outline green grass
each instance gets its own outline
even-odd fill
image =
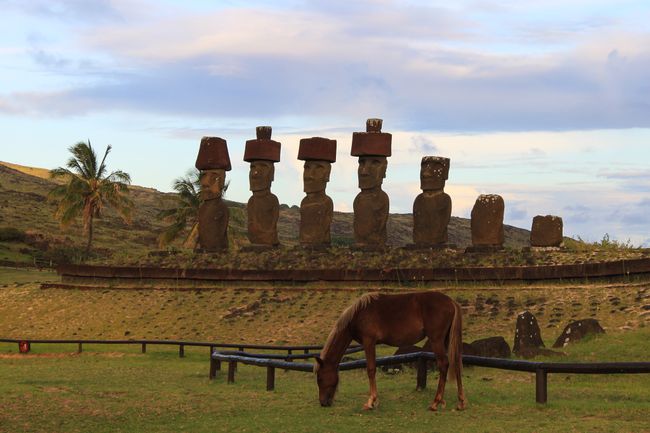
[[[455,385],[449,384],[446,392],[447,408],[437,413],[427,411],[435,384],[435,373],[429,373],[429,388],[424,391],[415,391],[415,372],[411,368],[397,374],[379,373],[378,380],[380,407],[371,413],[360,410],[367,393],[367,380],[363,371],[342,372],[339,392],[333,408],[322,408],[318,405],[315,382],[309,373],[276,371],[276,391],[265,392],[265,369],[239,365],[235,384],[225,384],[225,371],[211,384],[207,379],[208,362],[206,349],[186,348],[186,358],[179,359],[175,349],[148,347],[148,354],[139,354],[139,347],[85,346],[82,355],[75,354],[76,346],[34,345],[32,355],[17,355],[15,345],[0,344],[0,431],[47,432],[137,432],[142,431],[175,432],[422,432],[440,431],[491,432],[533,431],[540,432],[647,432],[647,411],[650,398],[650,375],[549,375],[549,404],[541,406],[534,402],[533,374],[480,368],[466,368],[463,376],[470,407],[464,412],[452,411],[455,401]],[[623,345],[629,348],[625,360],[647,360],[649,331],[642,330],[632,333],[600,337],[582,347],[572,346],[570,357],[580,358],[583,351],[595,351],[594,358],[607,357]]]

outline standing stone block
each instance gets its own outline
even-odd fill
[[[228,239],[227,232],[229,220],[229,209],[222,199],[226,176],[225,172],[231,170],[231,165],[226,141],[218,137],[203,137],[195,165],[201,171],[200,180],[201,189],[200,194],[201,202],[199,206],[198,225],[198,249],[208,252],[214,252],[228,249]]]
[[[590,318],[569,323],[557,339],[553,345],[553,348],[557,348],[564,347],[573,342],[576,342],[589,335],[601,334],[605,333],[604,329],[596,319]]]
[[[533,218],[530,238],[531,246],[534,247],[560,247],[563,240],[563,222],[561,217],[549,215],[544,216],[538,215]]]
[[[539,348],[545,347],[541,337],[541,332],[537,321],[534,315],[528,311],[526,311],[518,315],[516,325],[513,349],[513,352],[522,356],[533,355],[537,353]]]
[[[384,248],[387,240],[387,232],[386,227],[389,210],[389,197],[381,188],[387,167],[387,159],[391,154],[392,135],[381,131],[382,119],[368,119],[366,125],[366,132],[353,132],[351,155],[359,157],[358,177],[360,192],[355,198],[353,206],[354,210],[354,220],[353,224],[355,243],[355,247],[365,249],[379,249]]]
[[[475,248],[487,247],[494,248],[502,248],[504,241],[504,231],[503,222],[505,205],[502,197],[498,195],[491,194],[487,195],[480,195],[477,199],[471,213],[471,223],[472,243]]]

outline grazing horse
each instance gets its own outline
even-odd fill
[[[376,344],[385,344],[396,347],[414,344],[428,337],[424,350],[434,352],[440,375],[436,395],[429,409],[435,411],[440,404],[445,405],[443,398],[448,369],[451,369],[452,379],[456,381],[458,393],[458,410],[464,409],[467,403],[463,390],[461,378],[462,368],[462,322],[460,305],[447,296],[439,292],[430,291],[426,292],[399,294],[387,294],[373,293],[364,295],[342,313],[331,332],[314,368],[317,377],[320,405],[331,406],[338,383],[338,368],[345,350],[353,340],[361,344],[365,351],[370,389],[370,395],[363,409],[374,409],[378,404],[376,381]]]

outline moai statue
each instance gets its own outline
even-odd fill
[[[274,247],[279,245],[277,229],[277,224],[279,216],[279,202],[276,196],[270,192],[271,184],[274,179],[274,163],[280,161],[280,143],[271,139],[272,128],[268,126],[259,126],[256,130],[257,139],[246,141],[244,160],[250,163],[249,181],[252,194],[247,204],[248,218],[248,237],[253,247]]]
[[[494,251],[503,249],[504,237],[504,233],[503,222],[505,205],[502,197],[498,195],[491,194],[487,195],[480,195],[477,199],[471,213],[471,221],[472,247],[468,248],[468,251]]]
[[[229,218],[229,209],[222,199],[225,183],[226,171],[232,170],[226,141],[218,137],[202,137],[195,167],[201,171],[200,180],[201,189],[200,194],[201,203],[199,208],[198,229],[198,249],[209,252],[228,250],[228,238],[227,233]]]
[[[319,137],[300,139],[298,159],[305,161],[303,177],[305,197],[301,202],[300,211],[301,218],[299,238],[301,245],[308,247],[325,247],[330,245],[331,241],[330,228],[333,216],[333,203],[330,197],[325,194],[326,185],[330,178],[331,166],[336,160],[336,153],[337,141]]]
[[[563,222],[561,217],[549,215],[544,216],[538,215],[533,218],[530,239],[531,247],[536,248],[560,248],[563,241]]]
[[[413,205],[413,216],[414,220],[413,235],[413,240],[416,248],[433,248],[446,247],[448,240],[448,226],[451,216],[452,204],[450,196],[444,192],[445,182],[448,178],[450,163],[448,158],[433,156],[424,156],[421,162],[420,178],[422,193],[417,196]]]
[[[359,157],[358,176],[359,187],[361,191],[356,197],[353,204],[354,212],[354,221],[353,226],[354,230],[355,246],[359,248],[379,249],[384,248],[387,240],[387,232],[386,227],[389,211],[389,196],[380,188],[386,173],[387,165],[387,157],[391,156],[391,149],[392,135],[388,133],[381,133],[382,119],[368,119],[366,125],[366,132],[353,132],[351,155]]]

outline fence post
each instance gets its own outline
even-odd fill
[[[82,353],[82,344],[80,341],[78,344],[78,348],[77,353]]]
[[[536,369],[536,402],[542,404],[547,404],[547,370],[543,369]]]
[[[275,386],[275,367],[271,366],[267,366],[267,388],[266,386],[267,391],[273,391]]]
[[[217,363],[220,362],[212,358],[212,352],[211,354],[210,361],[209,380],[213,381],[212,380],[216,377],[217,367]]]
[[[235,381],[235,373],[237,365],[237,362],[233,361],[229,361],[228,368],[228,376],[227,383],[234,383]]]
[[[181,344],[179,346],[179,357],[182,358],[185,356],[184,351],[184,346],[185,345]]]
[[[416,390],[422,390],[426,389],[427,383],[427,359],[424,357],[419,357],[417,363],[417,383]]]
[[[146,343],[142,343],[141,346],[141,353],[144,353],[142,354],[146,353]]]

